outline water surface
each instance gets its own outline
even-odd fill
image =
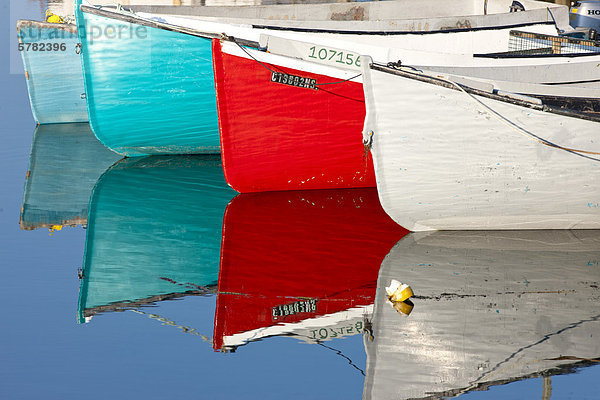
[[[451,396],[488,399],[597,399],[600,388],[599,345],[600,250],[597,233],[461,234],[406,235],[383,214],[373,190],[325,191],[237,195],[225,185],[218,157],[175,157],[122,160],[98,144],[85,126],[34,127],[23,75],[9,73],[8,56],[2,66],[0,173],[0,253],[1,269],[0,397],[8,399],[95,399],[118,398],[161,399],[179,396],[216,399],[252,398],[339,399],[433,398]],[[413,311],[406,317],[385,301],[385,288],[393,278],[411,284],[416,294]],[[11,3],[10,18],[40,18],[38,3]],[[16,44],[7,39],[17,20],[5,24],[2,53],[18,60]]]

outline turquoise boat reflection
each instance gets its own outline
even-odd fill
[[[38,125],[34,131],[20,217],[20,227],[24,230],[67,226],[86,225],[90,195],[95,183],[105,170],[121,157],[105,148],[95,137],[87,123],[72,123],[70,124],[58,124]]]
[[[397,243],[385,259],[380,270],[372,323],[372,336],[366,337],[367,367],[363,399],[397,398],[406,399],[452,397],[474,390],[485,390],[491,386],[536,377],[575,372],[577,368],[592,365],[592,359],[600,354],[600,288],[600,231],[538,231],[437,232],[432,234],[409,234]],[[407,316],[397,311],[387,299],[386,289],[393,279],[409,284],[415,293],[412,312]]]
[[[235,194],[225,183],[219,156],[173,156],[124,159],[109,169],[96,184],[91,198],[77,320],[81,323],[98,312],[122,310],[161,300],[192,294],[205,294],[213,291],[218,279],[223,214],[227,204]]]

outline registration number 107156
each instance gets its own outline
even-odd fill
[[[351,66],[360,67],[360,57],[356,54],[339,50],[323,47],[313,46],[308,49],[308,58],[334,62],[340,64]]]

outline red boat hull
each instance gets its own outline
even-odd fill
[[[229,185],[238,192],[276,191],[282,190],[375,187],[376,183],[370,154],[365,155],[362,139],[362,130],[365,114],[364,94],[361,83],[348,81],[341,83],[319,86],[323,83],[337,82],[341,79],[268,64],[263,65],[252,59],[223,52],[221,42],[213,39],[213,56],[222,156],[225,177]],[[313,89],[288,85],[272,81],[272,70],[316,80],[317,88]]]
[[[213,344],[215,349],[220,351],[226,337],[286,323],[297,323],[301,321],[373,304],[379,269],[384,258],[391,248],[408,232],[393,222],[380,206],[376,189],[352,189],[241,194],[232,200],[225,211]]]

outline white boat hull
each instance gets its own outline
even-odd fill
[[[363,58],[363,77],[367,110],[364,133],[366,140],[371,140],[379,196],[384,209],[397,223],[412,231],[441,230],[522,229],[600,229],[600,154],[577,153],[540,143],[533,135],[567,148],[600,153],[600,122],[552,113],[479,96],[473,96],[462,91],[369,68],[368,59]]]

